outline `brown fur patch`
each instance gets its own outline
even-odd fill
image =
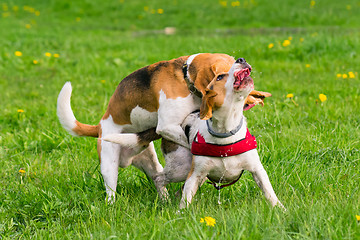
[[[80,136],[85,136],[98,137],[99,133],[99,125],[89,125],[81,123],[76,120],[75,123],[76,123],[76,127],[71,130],[73,131]]]
[[[137,134],[139,139],[140,139],[139,144],[142,145],[146,146],[147,145],[151,142],[153,141],[161,138],[161,136],[156,133],[156,128],[152,128],[145,131],[141,132]]]
[[[167,154],[171,152],[176,151],[178,149],[179,145],[175,143],[164,138],[162,138],[161,147],[161,151],[162,149],[163,154]]]

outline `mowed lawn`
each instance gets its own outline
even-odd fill
[[[360,1],[302,1],[228,0],[212,1],[205,0],[109,1],[21,1],[0,1],[0,203],[0,239],[269,239],[360,239],[360,163],[360,67]],[[259,154],[277,195],[286,208],[286,212],[270,206],[248,172],[237,183],[219,192],[210,185],[204,184],[198,192],[191,206],[185,210],[178,212],[179,198],[175,196],[182,184],[169,184],[170,201],[165,203],[159,200],[153,183],[141,172],[133,167],[120,169],[116,203],[107,205],[94,138],[73,138],[60,126],[56,114],[56,98],[65,81],[71,81],[73,87],[72,108],[79,121],[90,124],[98,123],[118,83],[126,76],[137,69],[153,63],[199,52],[218,52],[245,58],[252,66],[256,89],[273,93],[265,102],[265,107],[258,106],[245,113],[250,131],[257,137]],[[205,217],[213,217],[216,222],[213,227],[200,220]],[[157,141],[156,145],[160,161],[164,163]],[[165,28],[171,32],[176,29],[174,34],[165,34]]]

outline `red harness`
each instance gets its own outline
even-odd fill
[[[206,143],[202,135],[198,132],[192,144],[191,149],[192,154],[197,155],[203,156],[220,157],[227,157],[241,154],[248,151],[257,148],[257,143],[255,137],[249,133],[248,128],[245,138],[233,143],[225,145],[221,145]]]

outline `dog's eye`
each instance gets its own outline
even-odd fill
[[[216,80],[219,81],[223,79],[225,75],[223,74],[222,74],[218,76]]]

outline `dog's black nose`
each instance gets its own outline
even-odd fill
[[[246,60],[243,58],[238,58],[236,61],[236,63],[240,63],[241,64],[246,63]]]

